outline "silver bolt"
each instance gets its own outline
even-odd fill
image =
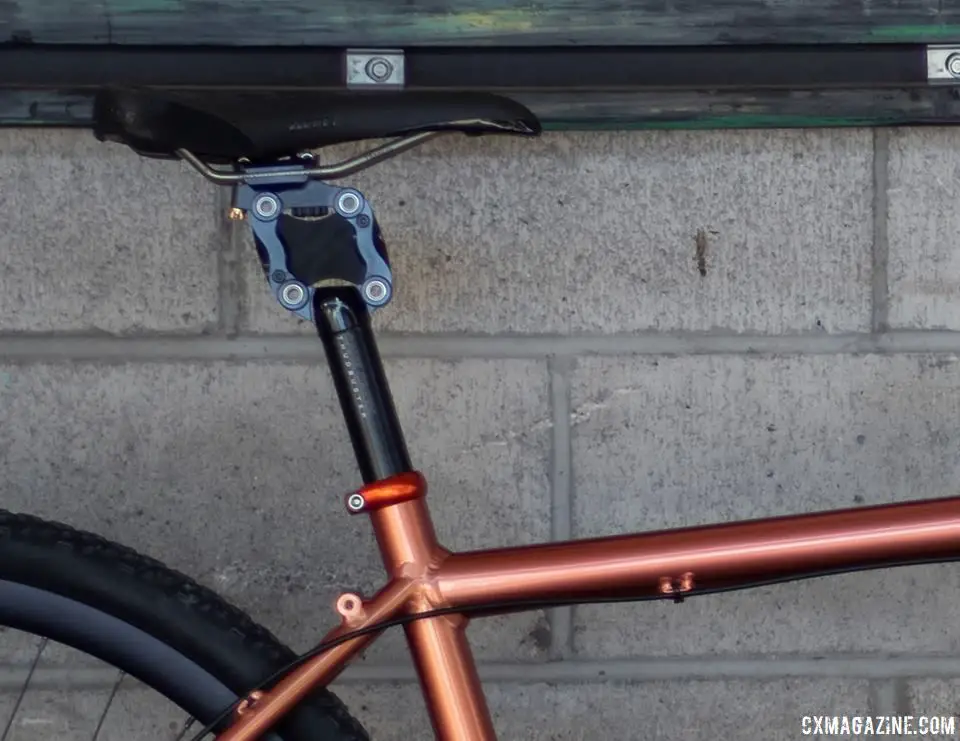
[[[281,290],[280,299],[284,306],[288,308],[299,308],[305,299],[306,293],[304,288],[300,283],[292,282],[285,285]]]
[[[361,495],[356,493],[349,496],[347,502],[347,506],[351,511],[356,512],[362,510],[365,504],[365,498]]]
[[[952,75],[956,77],[960,77],[960,54],[955,53],[949,56],[946,62],[946,70]]]
[[[339,195],[337,206],[341,214],[348,216],[355,214],[360,210],[362,205],[361,198],[354,192],[348,191]]]
[[[278,212],[280,208],[279,200],[275,196],[268,194],[264,194],[257,198],[254,205],[255,213],[262,218],[269,219],[275,216]]]
[[[385,281],[379,278],[373,278],[366,283],[363,288],[364,297],[370,304],[379,305],[386,302],[389,297],[389,288]]]
[[[367,63],[365,67],[366,74],[373,80],[379,82],[384,82],[390,77],[394,70],[393,64],[387,59],[380,57],[373,57]]]

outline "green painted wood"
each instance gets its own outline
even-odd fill
[[[38,43],[70,43],[383,46],[436,45],[673,44],[918,42],[960,41],[960,2],[947,0],[449,0],[0,0],[0,41],[32,41]]]
[[[932,88],[917,89],[724,92],[702,93],[693,92],[581,93],[574,96],[564,93],[526,93],[512,96],[526,105],[540,118],[547,130],[779,128],[922,125],[930,124],[951,125],[960,123],[960,97],[953,88]],[[35,126],[90,127],[92,112],[90,92],[0,90],[0,126]]]

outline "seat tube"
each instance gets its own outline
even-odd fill
[[[317,289],[314,298],[314,319],[323,344],[363,481],[368,485],[413,469],[372,330],[366,305],[354,288]],[[468,619],[458,614],[413,621],[404,628],[438,741],[497,741],[465,631]],[[386,569],[391,576],[425,574],[434,558],[441,552],[424,497],[372,511],[371,519]],[[426,611],[435,606],[419,603],[411,608]]]

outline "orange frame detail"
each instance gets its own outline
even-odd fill
[[[760,582],[838,570],[853,571],[915,563],[944,561],[960,557],[960,497],[904,503],[566,542],[452,554],[438,543],[425,500],[426,484],[421,474],[412,471],[366,486],[349,505],[352,510],[369,512],[390,581],[367,601],[349,593],[336,600],[342,623],[325,637],[326,641],[398,616],[461,607],[476,612],[503,600],[602,601],[618,597],[681,596],[709,589],[746,587]],[[405,630],[438,741],[496,741],[495,733],[465,633],[467,618],[456,613],[409,622]],[[377,638],[370,633],[345,642],[312,659],[287,675],[272,690],[253,693],[238,709],[232,726],[218,736],[218,741],[254,741],[316,687],[330,683],[357,654]]]

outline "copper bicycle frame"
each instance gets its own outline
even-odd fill
[[[656,596],[677,599],[720,588],[742,588],[766,581],[798,578],[833,571],[853,571],[960,558],[960,497],[867,507],[618,536],[459,553],[450,552],[438,543],[425,498],[426,484],[422,475],[411,468],[363,306],[347,292],[333,290],[316,294],[317,321],[366,485],[348,499],[348,511],[369,513],[389,582],[370,599],[344,593],[335,604],[342,622],[324,638],[330,640],[400,615],[410,615],[445,608],[480,614],[507,600],[603,601],[615,598]],[[410,621],[404,627],[436,736],[441,741],[494,741],[496,737],[465,632],[467,616],[456,613]],[[314,689],[330,682],[377,636],[376,632],[350,639],[299,666],[268,690],[253,693],[238,707],[233,724],[218,736],[219,741],[254,741]]]

